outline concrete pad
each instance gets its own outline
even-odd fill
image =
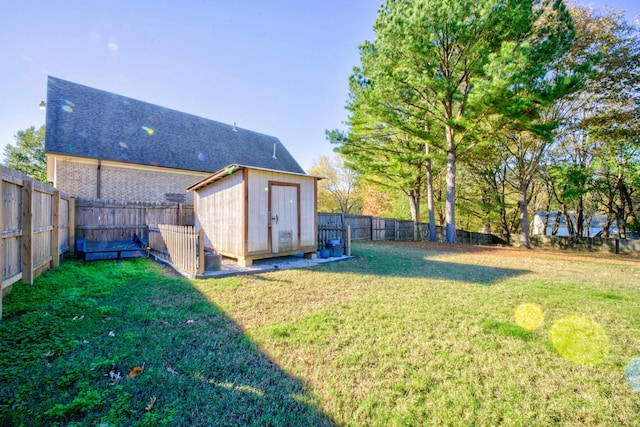
[[[322,264],[348,260],[357,258],[353,256],[332,257],[324,259],[318,257],[314,259],[304,258],[301,253],[300,255],[255,260],[252,265],[244,267],[238,265],[237,260],[226,258],[222,259],[220,270],[212,271],[206,271],[203,275],[199,275],[194,278],[217,278],[237,275],[250,274],[256,274],[274,271],[299,268],[306,268]]]

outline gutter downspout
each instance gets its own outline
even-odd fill
[[[97,173],[97,181],[96,196],[99,200],[101,197],[101,171],[102,161],[100,160],[98,160]]]

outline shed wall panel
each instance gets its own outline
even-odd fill
[[[205,247],[212,248],[218,251],[242,256],[244,254],[242,238],[243,218],[244,213],[243,202],[243,182],[241,173],[236,173],[212,184],[196,192],[196,227],[204,229],[205,235]]]
[[[315,218],[316,214],[315,203],[315,181],[314,177],[308,177],[254,169],[250,169],[248,176],[248,253],[265,252],[270,252],[268,241],[269,225],[270,219],[268,209],[269,194],[268,190],[269,182],[277,182],[300,184],[300,246],[316,246]]]

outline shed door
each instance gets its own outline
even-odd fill
[[[271,245],[272,253],[277,253],[293,251],[298,249],[299,245],[299,186],[289,185],[282,185],[272,184],[270,193],[271,219]]]

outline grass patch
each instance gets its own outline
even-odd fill
[[[528,341],[533,339],[535,335],[530,331],[523,328],[517,325],[510,323],[490,321],[491,322],[484,322],[482,325],[486,330],[494,332],[501,336],[514,338],[519,339],[524,341]]]
[[[0,425],[133,425],[142,426],[177,425],[331,425],[331,421],[315,408],[313,400],[301,381],[281,370],[246,337],[240,328],[195,290],[189,281],[166,276],[158,266],[147,260],[87,263],[66,260],[59,268],[43,275],[32,287],[18,284],[5,300],[4,319],[0,324]]]
[[[479,251],[472,253],[438,251],[385,244],[355,244],[357,260],[302,270],[288,270],[253,276],[193,281],[166,276],[160,267],[146,260],[88,263],[69,261],[38,279],[33,287],[18,285],[4,301],[5,320],[0,324],[0,425],[292,425],[391,426],[438,425],[640,425],[640,396],[637,390],[637,359],[640,355],[640,267],[627,263],[621,269],[615,259],[590,262]],[[590,343],[602,343],[600,351]]]

